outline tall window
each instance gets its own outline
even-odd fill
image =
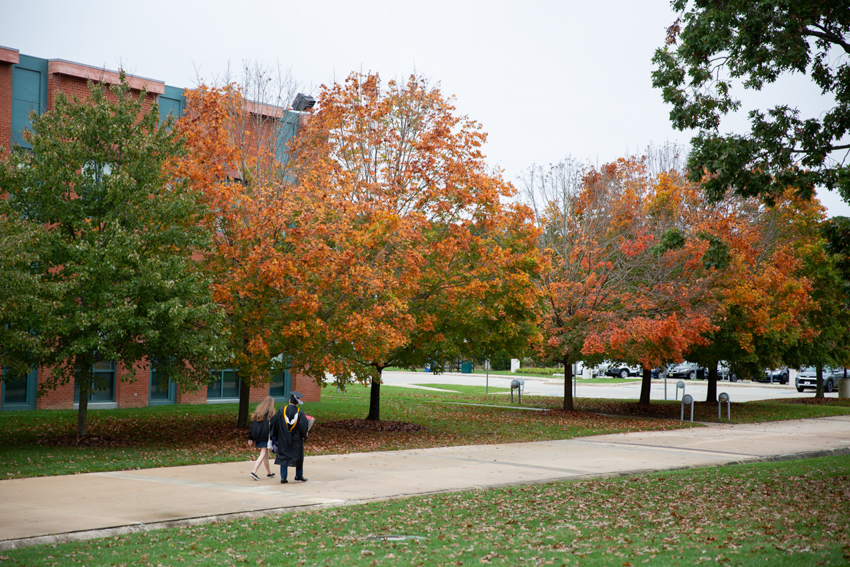
[[[271,377],[269,391],[269,395],[275,398],[282,398],[287,399],[292,388],[291,374],[289,370],[284,371]]]
[[[27,374],[16,374],[6,369],[3,369],[2,376],[2,390],[0,393],[2,396],[2,409],[6,410],[17,409],[36,409],[37,372],[36,368],[32,370]]]
[[[156,367],[156,361],[153,361],[151,369],[149,391],[149,405],[158,405],[175,403],[176,399],[176,384],[168,377],[164,376],[162,372],[158,371]]]
[[[115,362],[109,361],[101,361],[95,363],[93,369],[94,375],[89,393],[89,402],[111,402],[115,400],[115,384],[116,366]],[[74,397],[74,402],[79,404],[80,398],[80,387],[75,378]]]
[[[209,386],[207,395],[208,399],[239,399],[240,380],[236,371],[231,369],[224,370],[215,370],[211,371],[212,381]]]

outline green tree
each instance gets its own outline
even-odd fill
[[[202,207],[183,182],[172,179],[170,165],[183,144],[169,122],[160,125],[157,106],[145,109],[145,91],[135,97],[122,73],[121,82],[109,88],[91,83],[88,99],[57,95],[55,108],[40,116],[32,115],[32,131],[26,134],[33,151],[15,149],[0,169],[0,184],[9,196],[1,203],[9,222],[23,223],[34,237],[23,242],[27,256],[13,264],[21,283],[10,290],[23,309],[30,303],[39,306],[39,320],[19,318],[18,323],[34,326],[13,331],[33,333],[38,343],[21,362],[52,369],[39,385],[42,392],[73,380],[79,387],[78,435],[85,435],[88,395],[99,386],[92,368],[96,362],[111,361],[129,368],[146,360],[155,362],[157,370],[186,386],[209,382],[208,363],[214,353],[215,333],[220,325],[219,309],[212,300],[208,282],[192,255],[207,248],[210,236],[198,225]],[[26,281],[39,283],[34,289],[27,290]],[[10,246],[4,231],[4,247]]]
[[[848,251],[847,246],[847,218],[839,217],[820,224],[820,234],[813,235],[806,248],[805,261],[805,272],[812,282],[812,307],[801,317],[804,326],[809,332],[807,339],[796,343],[785,355],[793,366],[815,366],[817,374],[816,398],[824,398],[823,368],[827,366],[836,367],[845,367],[850,359],[850,328],[847,321],[847,312],[850,301],[847,284]]]
[[[26,222],[0,202],[0,366],[4,373],[25,374],[36,364],[45,346],[38,333],[33,332],[43,319],[51,315],[52,301],[57,298],[62,286],[58,283],[45,281],[38,269],[36,250],[46,234],[41,227]]]
[[[708,172],[704,187],[710,199],[719,200],[730,187],[742,196],[760,196],[770,203],[790,186],[801,196],[809,199],[817,185],[837,190],[850,202],[850,165],[832,160],[829,153],[850,148],[847,137],[850,121],[850,12],[845,0],[731,0],[726,2],[673,0],[672,7],[682,15],[668,30],[665,46],[655,51],[653,85],[663,90],[663,100],[673,106],[670,117],[675,129],[697,129],[689,159],[690,179],[697,182]],[[754,110],[749,113],[750,131],[744,135],[719,133],[722,117],[741,108],[741,102],[732,95],[734,86],[759,90],[786,74],[807,74],[825,95],[834,97],[834,106],[815,118],[803,118],[793,104],[780,104],[766,111]]]

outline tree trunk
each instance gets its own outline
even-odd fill
[[[250,383],[243,379],[240,382],[240,388],[239,403],[237,423],[237,427],[240,428],[247,429],[250,424],[249,412],[250,390]]]
[[[815,398],[823,399],[824,397],[823,365],[816,365],[816,391]]]
[[[377,378],[372,380],[372,384],[370,392],[370,401],[369,412],[365,420],[380,421],[380,389],[383,366],[376,365],[377,371]]]
[[[717,383],[718,377],[717,370],[718,362],[714,360],[709,362],[707,379],[708,379],[706,402],[717,402]]]
[[[82,437],[87,435],[87,411],[88,397],[91,390],[93,361],[91,357],[77,355],[75,362],[75,368],[76,380],[80,387],[78,414],[77,431],[78,437]]]
[[[642,368],[642,377],[641,390],[639,404],[642,405],[650,405],[651,379],[651,368]]]
[[[88,392],[84,395],[81,387],[78,412],[77,433],[78,437],[84,437],[87,433],[87,414]]]
[[[573,364],[567,357],[562,361],[565,369],[564,372],[564,390],[563,411],[574,411],[573,388]]]

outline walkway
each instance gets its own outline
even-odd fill
[[[309,482],[280,484],[277,478],[256,482],[249,478],[252,461],[0,481],[0,550],[39,544],[109,536],[143,530],[278,513],[300,507],[334,506],[425,494],[554,481],[604,477],[689,467],[714,466],[761,459],[850,453],[850,416],[758,424],[720,425],[673,431],[618,434],[557,441],[489,445],[308,457],[305,469]]]

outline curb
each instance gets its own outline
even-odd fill
[[[705,468],[714,468],[764,462],[776,462],[821,457],[850,455],[850,446],[840,448],[752,458],[734,461],[711,467],[699,466],[686,466],[657,469],[639,469],[617,472],[579,475],[564,479],[552,479],[529,482],[507,483],[477,487],[463,490],[432,491],[419,493],[369,499],[360,499],[339,503],[313,504],[298,506],[278,507],[251,511],[193,517],[147,524],[139,523],[106,528],[0,541],[0,551],[6,551],[39,545],[48,545],[119,536],[164,529],[191,527],[205,524],[266,517],[288,513],[294,510],[314,510],[394,500],[403,500],[422,496],[545,484],[556,482],[574,482],[635,476],[663,472]]]

